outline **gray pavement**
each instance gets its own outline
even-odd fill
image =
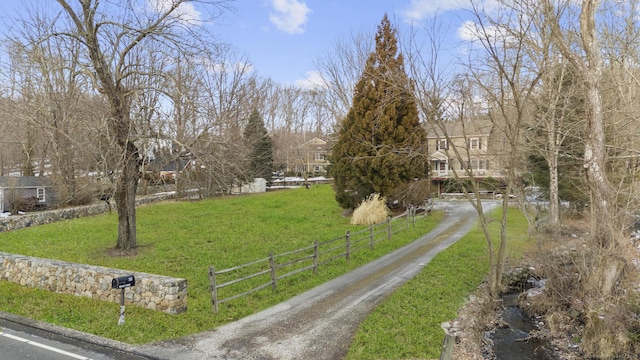
[[[73,359],[86,360],[134,360],[157,359],[157,357],[142,354],[133,346],[50,324],[37,321],[7,313],[0,312],[0,360],[69,360]]]
[[[408,245],[371,263],[266,310],[206,332],[165,342],[134,347],[130,345],[91,336],[87,341],[94,341],[118,350],[128,351],[154,359],[191,360],[210,359],[276,359],[280,360],[295,359],[343,359],[358,327],[367,314],[397,288],[412,278],[435,256],[466,234],[477,220],[477,212],[465,201],[436,202],[433,208],[445,210],[447,215],[435,230]],[[486,211],[496,207],[497,203],[489,202],[485,205]],[[75,336],[82,337],[81,333],[71,331]]]

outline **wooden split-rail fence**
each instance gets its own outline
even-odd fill
[[[376,243],[386,240],[391,240],[393,234],[408,228],[414,224],[419,214],[427,215],[431,209],[430,204],[425,207],[411,208],[403,214],[395,217],[389,217],[386,221],[355,232],[347,231],[345,235],[326,241],[316,241],[310,246],[278,254],[270,252],[268,256],[258,260],[222,270],[216,270],[214,266],[209,266],[209,275],[210,291],[213,311],[217,313],[221,304],[250,294],[269,287],[276,291],[280,280],[305,271],[317,272],[320,266],[342,258],[349,262],[352,253],[362,249],[374,249]],[[233,294],[224,298],[220,297],[220,289],[234,289],[227,292]]]

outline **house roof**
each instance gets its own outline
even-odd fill
[[[52,183],[51,179],[46,177],[32,176],[0,176],[0,188],[23,188],[46,187],[51,187]]]
[[[443,121],[443,127],[431,125],[427,132],[427,138],[443,138],[445,133],[450,137],[472,137],[487,136],[491,134],[494,125],[492,121],[485,119],[473,119],[475,120],[457,121]]]
[[[321,146],[325,146],[327,143],[328,142],[317,137],[316,137],[309,140],[298,146],[300,148],[302,148],[314,146],[320,147]]]
[[[431,155],[431,160],[435,160],[448,161],[449,159],[449,158],[446,153],[445,154],[442,150],[438,150]]]
[[[175,158],[174,156],[165,156],[158,154],[149,163],[146,170],[157,171],[183,171],[188,164],[192,161],[188,158],[184,157]]]

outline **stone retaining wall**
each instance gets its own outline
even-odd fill
[[[113,278],[134,274],[135,278],[135,286],[125,289],[125,304],[130,304],[171,314],[178,314],[187,310],[187,280],[157,275],[74,263],[5,253],[0,253],[0,280],[5,280],[28,287],[45,289],[54,292],[79,296],[84,296],[104,301],[120,302],[121,290],[111,288],[111,282]]]
[[[37,212],[29,213],[21,215],[15,215],[4,218],[0,218],[0,232],[8,231],[66,220],[101,214],[110,211],[106,203],[102,203],[75,207]],[[136,199],[137,206],[173,198],[174,194],[161,194],[157,195],[146,196]],[[113,211],[115,211],[115,205],[112,204]]]

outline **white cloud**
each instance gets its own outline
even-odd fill
[[[519,42],[509,29],[508,25],[497,25],[484,26],[484,27],[477,23],[472,21],[465,21],[458,29],[457,33],[460,39],[466,42],[472,43],[476,43],[480,41],[488,42],[497,47],[506,45],[515,44]],[[535,40],[535,37],[531,37],[530,40]]]
[[[304,31],[302,27],[308,20],[308,14],[312,11],[307,6],[305,2],[297,0],[271,0],[271,4],[275,11],[276,12],[270,14],[269,19],[277,28],[288,33],[295,34],[303,33]]]
[[[310,71],[306,73],[306,78],[297,80],[295,81],[295,85],[300,88],[311,90],[315,89],[326,88],[326,83],[322,76],[319,72],[315,71]]]
[[[217,74],[237,74],[248,75],[254,72],[253,64],[246,62],[231,62],[227,63],[223,62],[216,62],[206,58],[201,59],[202,64],[207,72]]]
[[[465,9],[471,9],[471,3],[467,0],[412,0],[408,8],[402,12],[405,19],[410,22],[420,20],[434,16],[443,14],[450,11]],[[488,12],[492,12],[496,8],[500,6],[500,0],[477,0],[476,2],[478,6]]]
[[[464,41],[473,42],[479,40],[479,32],[480,30],[475,22],[471,21],[466,21],[458,28],[457,33],[459,38]]]
[[[182,2],[174,12],[174,15],[179,18],[180,21],[186,24],[197,25],[202,22],[201,17],[201,13],[197,10],[195,8],[193,4],[188,2]],[[154,11],[158,13],[162,13],[168,11],[173,4],[174,0],[148,0],[148,4]]]
[[[411,2],[408,9],[403,12],[404,17],[409,21],[421,20],[434,15],[443,13],[452,10],[457,10],[463,8],[463,4],[468,4],[468,2],[460,0],[411,0]]]

